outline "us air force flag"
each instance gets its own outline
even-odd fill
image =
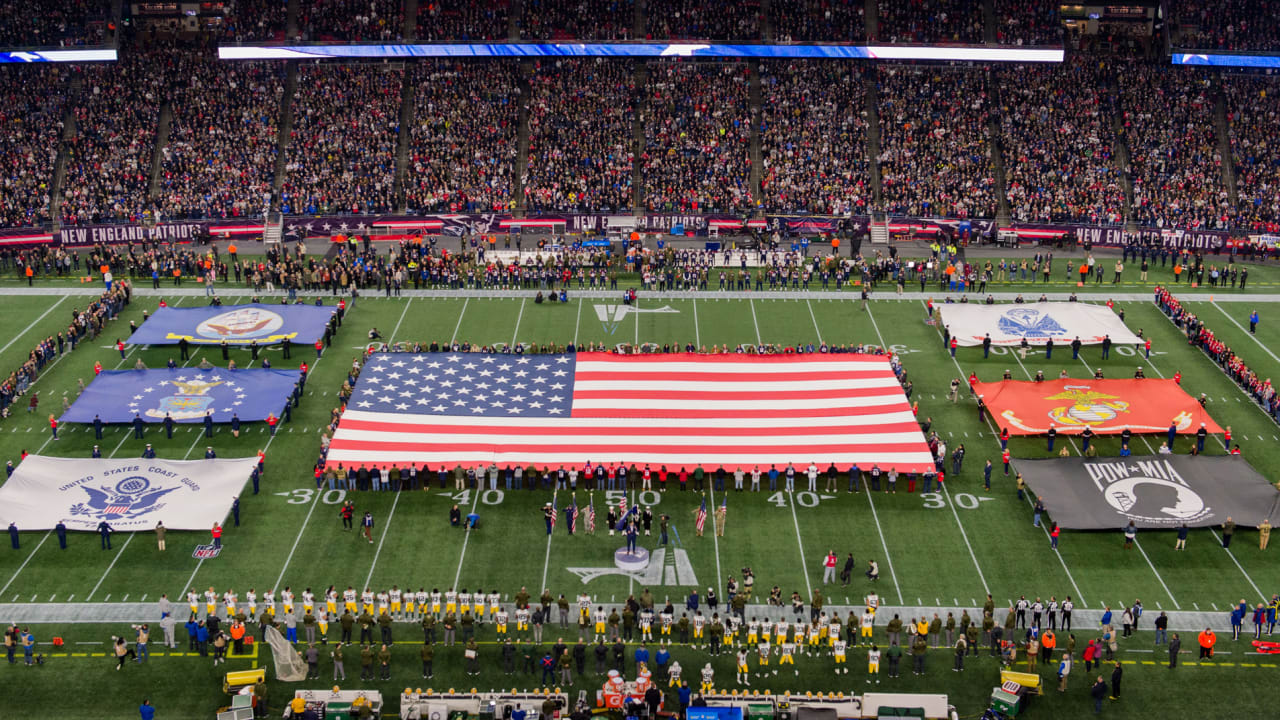
[[[1265,519],[1280,523],[1277,510],[1280,493],[1240,457],[1156,456],[1121,458],[1020,460],[1017,464],[1031,490],[1042,497],[1052,519],[1065,529],[1118,529],[1132,521],[1140,528],[1171,529],[1185,523],[1189,528],[1219,525],[1229,517],[1240,526],[1257,526]]]
[[[960,346],[968,347],[981,345],[986,335],[990,334],[993,345],[1018,346],[1024,338],[1033,346],[1045,345],[1050,338],[1060,347],[1070,345],[1077,336],[1083,345],[1100,344],[1108,334],[1114,344],[1136,344],[1143,341],[1129,330],[1111,309],[1103,306],[1069,302],[1038,302],[1023,304],[984,305],[973,303],[950,303],[939,306],[940,318]]]
[[[60,520],[72,530],[95,530],[103,520],[117,531],[152,530],[158,522],[173,530],[208,530],[214,523],[223,521],[256,464],[257,457],[185,461],[134,459],[78,459],[30,455],[20,464],[12,477],[0,489],[0,524],[16,523],[24,530],[53,529]]]
[[[98,375],[60,420],[64,422],[90,423],[97,415],[105,423],[126,423],[132,421],[136,413],[146,423],[161,423],[168,414],[176,423],[202,422],[207,412],[211,412],[215,423],[231,422],[233,412],[242,422],[265,420],[270,413],[280,415],[285,403],[289,402],[299,375],[298,370],[252,369],[217,369],[204,371],[192,368],[105,371]]]
[[[267,305],[255,303],[235,306],[214,306],[199,308],[161,308],[144,323],[127,341],[132,345],[173,345],[185,338],[191,344],[219,344],[225,340],[230,345],[248,345],[253,342],[262,345],[281,343],[287,340],[295,343],[311,345],[321,338],[334,308],[310,305]]]

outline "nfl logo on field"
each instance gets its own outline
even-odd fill
[[[220,554],[221,547],[210,544],[205,544],[196,546],[193,552],[193,558],[202,560],[215,558]]]

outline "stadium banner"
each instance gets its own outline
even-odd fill
[[[1280,521],[1277,490],[1240,456],[1187,456],[1183,455],[1095,459],[1083,458],[1018,460],[1018,469],[1033,493],[1042,498],[1051,519],[1064,529],[1089,530],[1117,530],[1132,522],[1139,528],[1170,529],[1185,523],[1188,527],[1218,526],[1230,518],[1239,526],[1257,527],[1265,518],[1273,523]]]
[[[1080,434],[1086,427],[1098,434],[1120,434],[1127,428],[1134,433],[1166,433],[1174,425],[1178,434],[1195,434],[1203,423],[1208,433],[1221,433],[1222,429],[1199,404],[1173,380],[1145,379],[1058,379],[1040,382],[1007,380],[990,383],[976,382],[975,391],[984,401],[998,425],[1013,435],[1037,435],[1046,433],[1051,425],[1060,434]]]
[[[253,304],[214,306],[195,308],[160,307],[128,340],[129,345],[174,345],[184,339],[191,344],[217,345],[225,341],[228,345],[248,345],[254,342],[262,346],[286,342],[311,345],[322,338],[330,318],[335,311],[332,307],[311,305],[269,305]]]
[[[580,467],[593,462],[621,462],[642,467],[743,469],[836,464],[844,471],[856,463],[865,471],[873,467],[916,473],[933,467],[932,457],[888,357],[856,354],[768,356],[730,354],[621,355],[589,353],[532,356],[460,353],[376,353],[369,358],[333,438],[326,461],[351,467],[408,464],[436,466],[536,465],[540,467]]]
[[[258,461],[256,457],[183,461],[156,459],[89,459],[28,455],[0,490],[0,524],[14,523],[22,530],[51,530],[61,521],[71,530],[94,531],[105,521],[114,531],[150,531],[162,522],[170,530],[208,530],[217,522],[222,522]]]
[[[286,216],[284,232],[302,237],[373,233],[393,229],[411,233],[457,236],[481,233],[505,233],[517,227],[528,228],[540,224],[573,233],[609,229],[609,213],[549,213],[521,219],[507,213],[454,213],[413,215]],[[259,237],[264,229],[260,218],[228,218],[144,224],[68,225],[51,234],[36,228],[0,228],[0,245],[23,243],[74,247],[141,242],[195,243],[209,237]],[[1213,250],[1237,246],[1249,240],[1244,237],[1234,238],[1226,231],[1143,228],[1130,232],[1116,225],[1018,223],[1009,228],[1024,242],[1064,239],[1097,247],[1121,247],[1133,240],[1172,248]],[[993,220],[932,218],[896,216],[890,220],[892,232],[928,236],[942,233],[958,238],[966,229],[974,236],[994,239],[995,225]],[[834,232],[842,228],[856,232],[866,232],[870,219],[864,215],[830,216],[780,213],[765,215],[770,231],[798,233]],[[635,229],[648,232],[669,231],[679,227],[703,236],[714,221],[742,221],[743,215],[650,213],[635,218]]]
[[[452,58],[629,57],[792,58],[958,61],[969,62],[1037,62],[1060,63],[1064,57],[1063,48],[1029,48],[1010,46],[946,45],[869,45],[666,43],[520,43],[380,44],[325,44],[256,46],[250,45],[218,46],[218,57],[223,60],[312,60],[366,58],[392,58],[401,61],[414,58],[448,57]]]
[[[233,414],[243,421],[265,420],[270,413],[279,417],[286,402],[290,402],[293,388],[299,377],[298,370],[252,369],[219,369],[208,371],[191,368],[104,371],[99,374],[61,418],[62,422],[92,423],[96,415],[105,423],[129,423],[137,416],[147,423],[161,423],[167,415],[179,423],[200,423],[208,412],[215,423],[230,422]]]
[[[1025,304],[946,303],[937,306],[942,323],[962,347],[981,346],[988,333],[994,346],[1020,346],[1023,339],[1033,346],[1045,345],[1050,338],[1060,347],[1068,346],[1077,338],[1085,345],[1101,344],[1108,335],[1114,344],[1141,344],[1143,340],[1130,331],[1111,309],[1103,306],[1074,302],[1038,302]]]

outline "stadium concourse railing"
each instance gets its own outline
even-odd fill
[[[1242,230],[1127,228],[1117,225],[1016,223],[1004,226],[991,219],[957,219],[897,217],[888,220],[892,235],[978,242],[1064,243],[1095,247],[1119,247],[1136,240],[1178,249],[1219,251],[1272,237],[1247,234]],[[284,234],[314,237],[394,231],[404,235],[438,235],[499,234],[540,230],[577,235],[607,233],[613,213],[549,213],[521,216],[511,213],[461,213],[457,214],[331,215],[293,215],[284,217]],[[70,248],[148,241],[187,243],[210,237],[260,238],[264,226],[261,217],[177,220],[51,226],[47,228],[0,228],[0,247],[47,246]],[[766,214],[762,217],[747,217],[740,214],[696,214],[669,212],[625,216],[628,231],[713,238],[716,234],[738,230],[777,233],[786,238],[838,235],[845,237],[865,237],[871,224],[868,216],[833,217],[796,214]]]

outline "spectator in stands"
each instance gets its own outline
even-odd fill
[[[895,0],[878,3],[880,40],[892,43],[980,43],[985,42],[982,5],[981,0]]]
[[[632,63],[598,59],[582,61],[555,61],[539,63],[530,82],[528,167],[524,179],[525,207],[532,211],[587,211],[593,209],[614,212],[631,209],[633,200],[634,124],[633,107],[636,90]]]
[[[509,0],[420,0],[418,6],[416,40],[422,42],[504,40],[509,38]]]
[[[54,168],[66,110],[69,69],[63,66],[47,65],[6,64],[0,71],[0,125],[3,129],[3,141],[0,145],[0,223],[7,227],[35,226],[49,221]]]
[[[631,38],[635,20],[634,0],[523,0],[520,27],[520,40],[589,40],[596,41],[625,40]]]
[[[403,38],[404,17],[403,12],[403,0],[311,0],[298,3],[298,24],[303,40],[331,40],[361,42],[400,42]]]

